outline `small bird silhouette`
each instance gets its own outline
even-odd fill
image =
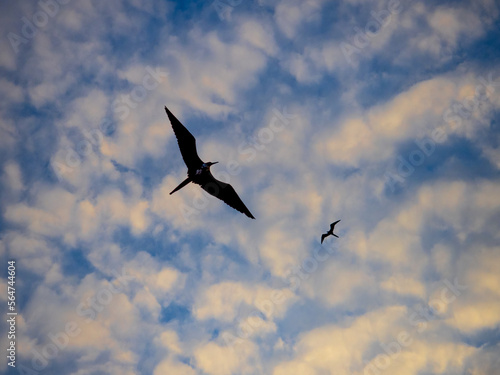
[[[182,157],[188,169],[188,177],[171,192],[170,195],[179,190],[190,182],[200,185],[207,192],[225,202],[226,204],[253,219],[254,217],[239,197],[232,186],[214,178],[210,171],[210,166],[219,162],[204,162],[199,158],[196,148],[196,141],[194,137],[174,115],[165,106],[165,110],[171,123],[175,135],[177,139]]]
[[[332,235],[338,238],[340,237],[333,233],[334,228],[337,223],[341,221],[342,220],[338,220],[334,222],[330,225],[330,230],[327,232],[323,234],[322,233],[321,239],[321,243],[323,243],[324,239],[330,235]]]

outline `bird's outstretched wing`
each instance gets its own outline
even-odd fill
[[[192,170],[197,169],[204,163],[197,154],[196,145],[196,141],[194,137],[184,126],[169,110],[165,105],[165,110],[167,114],[170,121],[179,146],[182,157],[188,169],[188,170]]]
[[[209,172],[204,174],[203,178],[200,180],[194,182],[199,184],[202,188],[210,194],[218,198],[226,203],[226,204],[253,219],[255,219],[254,217],[239,197],[233,187],[229,184],[220,181],[214,178],[212,174]]]
[[[322,234],[321,239],[321,243],[323,243],[324,239],[329,236],[327,235],[329,234]]]
[[[338,220],[336,221],[330,225],[331,232],[332,231],[333,231],[336,224],[342,220]]]

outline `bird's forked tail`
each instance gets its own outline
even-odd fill
[[[191,178],[189,177],[187,178],[182,182],[171,192],[170,191],[170,195],[179,190],[190,182],[191,182]]]

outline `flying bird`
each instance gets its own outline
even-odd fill
[[[333,232],[334,228],[337,223],[341,221],[342,220],[338,220],[334,222],[330,225],[330,230],[327,232],[323,234],[322,233],[321,239],[321,243],[323,243],[324,239],[330,235],[332,235],[338,238],[340,238],[335,234]]]
[[[194,137],[174,115],[169,110],[165,105],[165,110],[170,121],[179,146],[182,157],[188,169],[187,173],[188,177],[173,190],[170,195],[179,190],[190,182],[200,185],[205,191],[221,200],[231,207],[245,214],[250,218],[255,219],[251,213],[239,197],[234,189],[231,185],[218,180],[214,178],[210,171],[210,167],[219,162],[204,162],[199,158],[196,148],[196,141]]]

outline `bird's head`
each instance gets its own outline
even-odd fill
[[[207,164],[208,169],[209,168],[213,165],[219,163],[217,161],[215,162],[208,162]]]

